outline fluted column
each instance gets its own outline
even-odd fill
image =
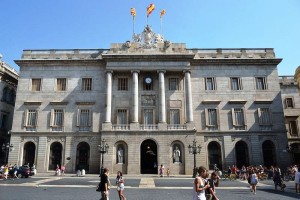
[[[186,109],[187,123],[193,122],[193,111],[192,96],[191,81],[191,76],[190,78],[191,73],[190,70],[184,70],[185,76],[185,85],[186,89],[185,87],[186,93]]]
[[[132,92],[133,90],[132,95],[133,103],[132,107],[133,105],[132,119],[132,123],[138,123],[138,102],[139,104],[138,99],[138,77],[139,71],[135,70],[136,71],[132,71]]]
[[[166,123],[166,114],[165,97],[165,83],[164,76],[165,72],[164,70],[160,70],[158,71],[159,77],[159,123]]]
[[[112,106],[111,108],[112,102],[112,71],[107,71],[106,74],[107,83],[106,87],[107,85],[106,96],[106,115],[105,122],[107,123],[111,123],[111,112]]]

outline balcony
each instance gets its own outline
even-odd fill
[[[159,130],[164,131],[169,130],[167,131],[182,130],[187,130],[189,129],[187,125],[185,124],[166,124],[162,126],[161,126],[158,124],[110,124],[112,125],[106,124],[108,125],[102,126],[102,130],[109,131],[157,131]]]

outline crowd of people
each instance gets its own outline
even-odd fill
[[[14,165],[10,164],[6,164],[1,166],[0,167],[0,178],[6,180],[9,178],[16,179],[14,178],[19,179],[18,172],[18,171],[20,167],[16,164]],[[35,174],[36,174],[36,171],[34,163],[30,168],[29,164],[25,164],[21,167],[28,168],[30,171],[30,175]]]

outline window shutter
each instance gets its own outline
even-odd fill
[[[261,110],[262,109],[258,108],[258,121],[261,126],[262,123],[261,114]]]
[[[77,122],[76,124],[79,128],[80,124],[80,109],[78,109],[77,114]]]
[[[208,110],[209,109],[205,108],[205,120],[206,126],[209,126],[208,114]]]
[[[62,126],[64,126],[64,120],[65,110],[63,108],[62,113]]]
[[[232,117],[232,122],[233,126],[236,126],[236,119],[235,115],[234,108],[231,109]]]
[[[247,126],[247,118],[246,109],[244,108],[242,108],[242,110],[244,118],[244,125]]]
[[[88,126],[91,126],[92,124],[92,111],[93,110],[89,109],[89,120],[88,118],[89,122],[88,120]]]
[[[27,108],[24,112],[24,122],[23,123],[24,127],[27,127],[27,123],[28,119],[27,121],[28,117],[28,110]]]
[[[36,115],[35,126],[38,126],[38,115],[39,113],[37,109],[36,111]]]
[[[285,98],[284,103],[285,104],[284,107],[287,108],[288,108],[288,100],[287,102],[288,98]]]
[[[54,109],[51,109],[50,116],[50,127],[53,127],[54,125],[54,118],[55,114],[54,113]]]
[[[217,122],[218,129],[220,129],[220,115],[219,110],[220,109],[216,108]]]
[[[216,78],[214,77],[212,78],[213,82],[213,90],[217,90],[217,85]]]
[[[270,125],[274,124],[273,123],[273,116],[271,108],[269,108],[269,112],[270,120]]]

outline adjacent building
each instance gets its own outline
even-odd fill
[[[296,164],[300,164],[300,136],[299,132],[300,116],[300,95],[299,97],[300,91],[300,67],[298,67],[295,72],[295,76],[280,76],[279,78],[282,98],[284,110],[286,128],[288,141],[287,150],[290,153],[291,163]]]
[[[12,126],[14,109],[18,79],[19,75],[18,75],[17,71],[12,68],[6,63],[2,60],[2,56],[0,53],[0,99],[1,97],[0,106],[0,148],[1,146],[0,153],[0,164],[6,164],[7,162],[7,158],[10,150],[12,150],[12,147],[9,142],[10,142],[10,133]]]
[[[77,49],[23,50],[22,59],[14,61],[20,66],[20,72],[11,142],[15,147],[9,157],[9,162],[21,165],[25,163],[35,164],[39,172],[53,171],[56,165],[65,165],[68,172],[74,172],[79,169],[84,169],[90,173],[98,173],[101,165],[101,157],[105,166],[115,173],[120,170],[128,174],[141,174],[156,173],[161,164],[170,169],[172,174],[192,174],[194,165],[194,154],[189,153],[189,145],[192,145],[194,140],[201,146],[200,152],[195,155],[196,166],[203,165],[211,169],[216,164],[221,170],[230,165],[277,165],[284,166],[288,164],[287,139],[277,68],[282,59],[276,58],[274,50],[270,48],[212,49],[188,49],[184,43],[173,43],[156,34],[147,26],[141,34],[134,35],[131,41],[111,44],[110,49]],[[101,154],[98,147],[103,139],[109,148],[107,154]]]

